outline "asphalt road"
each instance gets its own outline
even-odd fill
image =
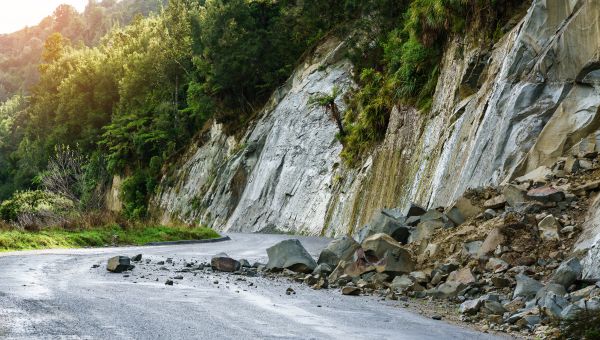
[[[383,302],[373,297],[363,296],[358,297],[344,296],[335,291],[313,290],[304,285],[292,283],[285,279],[275,281],[259,277],[242,279],[228,274],[176,273],[177,269],[183,268],[185,261],[208,261],[212,255],[224,251],[233,257],[266,262],[266,248],[291,236],[279,235],[231,234],[231,241],[209,244],[19,252],[0,254],[0,338],[19,339],[333,339],[492,339],[491,335],[476,332],[414,314],[389,302]],[[114,255],[134,255],[141,252],[152,263],[137,266],[131,273],[121,274],[108,273],[105,268],[106,259]],[[316,238],[298,237],[310,253],[316,256],[329,240]],[[166,286],[163,282],[177,274],[185,277],[173,286]],[[174,262],[163,269],[154,263],[172,257]],[[287,296],[284,291],[291,286],[297,294]],[[99,268],[91,268],[95,264],[100,264]]]

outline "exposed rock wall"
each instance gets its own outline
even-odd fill
[[[423,113],[411,108],[398,108],[393,111],[385,140],[362,165],[354,169],[346,169],[340,159],[341,146],[335,137],[337,130],[335,123],[323,110],[307,103],[312,94],[330,92],[335,85],[345,90],[352,87],[350,63],[344,59],[344,43],[333,40],[326,42],[298,69],[285,86],[275,93],[272,100],[239,140],[225,136],[218,124],[190,149],[173,171],[165,175],[158,194],[152,200],[155,212],[166,222],[176,220],[195,221],[223,230],[251,232],[267,228],[311,234],[337,235],[354,232],[368,221],[377,210],[386,207],[403,207],[412,201],[431,207],[448,205],[468,188],[500,184],[540,166],[553,163],[575,144],[599,128],[600,24],[600,0],[534,0],[527,14],[494,45],[467,38],[452,40],[446,50],[431,112]]]

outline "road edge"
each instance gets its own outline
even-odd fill
[[[209,239],[199,240],[185,240],[173,241],[155,242],[147,243],[142,246],[155,246],[176,245],[197,244],[222,242],[231,240],[232,239],[228,236],[224,236],[224,237]]]

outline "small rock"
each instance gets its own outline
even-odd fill
[[[539,222],[538,227],[540,231],[542,239],[547,240],[559,240],[559,236],[558,231],[561,227],[560,223],[557,221],[553,215],[547,215],[543,220]]]
[[[180,275],[173,277],[173,279],[178,280],[183,280],[184,277]]]
[[[506,198],[502,194],[488,200],[484,202],[484,208],[493,211],[495,216],[495,211],[492,209],[499,209],[503,208],[506,204]]]
[[[357,287],[347,286],[346,286],[342,288],[342,294],[344,295],[348,295],[355,296],[360,295],[361,289]]]
[[[285,294],[286,292],[286,295],[296,294],[296,292],[290,287],[288,289],[287,287]]]
[[[461,304],[459,309],[462,314],[476,314],[479,310],[481,306],[484,302],[479,299],[472,299],[474,300],[469,300],[465,301]]]
[[[142,260],[142,254],[138,254],[136,255],[130,259],[132,260],[130,261],[137,262],[138,262]]]
[[[317,262],[319,265],[324,264],[328,265],[329,267],[334,268],[338,265],[341,260],[349,260],[355,252],[360,246],[354,239],[348,236],[344,236],[334,240],[329,243],[325,249],[321,252]]]
[[[433,315],[432,318],[434,320],[442,320],[442,317],[439,315]]]
[[[175,283],[171,280],[166,280],[165,285],[168,285],[173,286],[174,284]]]
[[[241,259],[237,262],[239,262],[242,268],[250,268],[251,266],[248,260],[244,259]]]

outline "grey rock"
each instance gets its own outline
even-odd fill
[[[343,295],[347,295],[354,296],[360,295],[361,291],[361,289],[357,287],[347,286],[345,287],[343,287],[341,291]]]
[[[269,260],[266,266],[267,269],[278,269],[276,270],[288,269],[296,272],[309,273],[313,272],[317,265],[317,264],[311,256],[297,239],[288,240],[282,241],[267,249],[267,252]]]
[[[431,238],[435,231],[439,229],[444,228],[444,222],[437,220],[429,220],[420,222],[413,232],[410,235],[409,242],[416,242],[424,240]]]
[[[545,298],[547,294],[551,293],[558,296],[563,297],[567,294],[565,287],[559,284],[555,283],[548,283],[548,284],[539,290],[536,294],[536,299],[540,300],[541,299]]]
[[[578,258],[572,258],[562,263],[557,269],[556,269],[551,278],[551,282],[556,283],[562,285],[567,288],[577,280],[582,274],[583,268]]]
[[[505,197],[507,204],[512,207],[516,207],[523,203],[527,201],[525,192],[515,185],[509,184],[504,187],[501,194]]]
[[[240,259],[239,262],[242,268],[250,268],[251,266],[248,260],[244,259]]]
[[[130,262],[130,258],[126,256],[116,256],[111,258],[110,258],[107,263],[107,270],[111,272],[117,273],[121,273],[125,271],[133,269],[133,267]]]
[[[403,291],[404,290],[408,288],[413,284],[413,280],[407,275],[399,275],[401,276],[396,276],[393,280],[390,286],[393,290]]]
[[[541,187],[539,188],[532,189],[527,192],[527,197],[534,200],[544,203],[555,202],[559,202],[565,200],[565,193],[552,187]]]
[[[346,261],[350,259],[354,253],[360,246],[354,239],[348,236],[344,236],[340,238],[337,238],[328,244],[326,248],[322,250],[319,256],[317,263],[320,264],[326,264],[332,268],[335,268],[342,259]]]
[[[138,262],[142,260],[142,254],[138,254],[136,255],[130,259],[132,260],[130,261],[137,262]]]
[[[463,314],[476,314],[480,309],[483,303],[484,302],[479,299],[475,299],[471,300],[467,300],[462,303],[459,308],[459,311]]]
[[[397,241],[403,244],[407,243],[410,233],[410,229],[405,223],[404,217],[392,217],[397,216],[383,210],[376,214],[369,224],[360,231],[358,235],[358,242],[362,243],[367,238],[375,234],[382,233],[389,235]]]
[[[499,315],[503,315],[506,311],[502,304],[496,301],[488,300],[486,300],[481,307],[481,310],[488,314]]]
[[[521,296],[527,298],[531,298],[535,297],[539,290],[543,288],[543,286],[540,282],[529,277],[523,274],[519,274],[515,276],[517,284],[515,289],[513,293],[513,298]]]
[[[479,207],[474,205],[469,198],[461,197],[449,207],[446,214],[451,221],[457,225],[463,224],[466,220],[479,215],[483,210]]]
[[[472,241],[463,244],[463,253],[470,256],[476,256],[483,243],[483,241]]]
[[[446,298],[453,297],[457,296],[459,292],[463,290],[467,286],[461,282],[453,281],[448,281],[441,284],[437,287],[427,291],[426,294],[439,298]]]
[[[407,210],[406,214],[404,215],[408,218],[409,217],[416,216],[420,216],[426,213],[427,211],[426,209],[421,206],[414,203],[411,203]]]
[[[562,312],[564,308],[566,308],[569,304],[567,300],[563,297],[555,294],[551,292],[549,292],[542,297],[544,298],[539,299],[537,303],[547,316],[557,318],[561,317]]]
[[[326,263],[321,263],[320,265],[319,263],[313,272],[313,274],[328,275],[332,273],[333,271],[333,269]]]

